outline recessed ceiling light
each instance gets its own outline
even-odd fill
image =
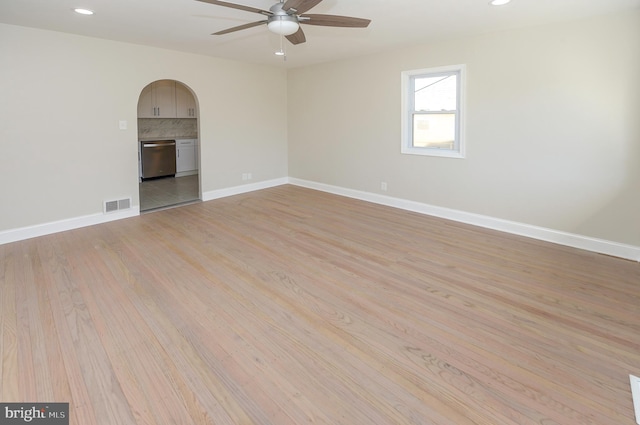
[[[75,8],[74,11],[79,14],[86,15],[93,15],[94,13],[92,10],[80,8]]]
[[[490,3],[490,5],[497,6],[504,5],[510,2],[512,0],[491,0]]]

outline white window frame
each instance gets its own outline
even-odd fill
[[[402,118],[401,141],[401,153],[407,154],[455,158],[465,158],[464,115],[465,107],[466,65],[452,65],[448,66],[405,71],[401,72],[401,91],[402,103],[401,110]],[[456,120],[454,147],[453,149],[448,149],[428,147],[419,147],[413,146],[413,116],[415,112],[414,107],[415,96],[414,82],[417,77],[429,77],[454,74],[458,75],[457,82],[457,109],[455,110]]]

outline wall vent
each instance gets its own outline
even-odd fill
[[[131,206],[131,199],[129,198],[124,199],[118,200],[118,210],[129,209]]]
[[[125,198],[125,199],[105,201],[104,204],[104,213],[110,213],[121,210],[130,209],[131,207],[131,198]]]

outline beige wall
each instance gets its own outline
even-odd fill
[[[399,198],[640,247],[640,94],[640,12],[623,15],[406,48],[384,54],[290,70],[266,67],[128,44],[0,24],[0,231],[102,213],[102,201],[131,196],[138,205],[136,107],[140,90],[156,79],[175,79],[188,85],[197,95],[200,109],[201,167],[202,191],[209,192],[242,185],[241,174],[251,172],[255,182],[291,177]],[[400,71],[449,64],[467,64],[467,158],[463,160],[400,155]],[[129,130],[118,130],[118,120],[128,120]],[[380,181],[388,182],[388,192],[380,192]]]
[[[242,173],[252,173],[254,182],[287,177],[286,104],[286,72],[282,69],[252,65],[165,50],[53,32],[0,24],[0,203],[0,231],[102,213],[103,200],[120,199],[131,196],[135,205],[139,205],[137,172],[137,103],[140,92],[150,82],[160,79],[178,80],[190,87],[198,98],[200,113],[201,178],[203,192],[241,185]],[[128,130],[118,130],[119,119],[128,121]]]
[[[640,12],[585,21],[494,34],[402,49],[377,55],[292,70],[288,74],[289,170],[290,177],[379,194],[381,181],[387,182],[390,196],[640,247],[640,36]],[[400,155],[400,71],[456,64],[467,64],[467,159]]]

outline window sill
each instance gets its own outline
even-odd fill
[[[406,147],[402,147],[401,152],[403,154],[440,157],[463,159],[466,157],[463,152],[456,151],[444,149],[430,148],[420,148]]]

